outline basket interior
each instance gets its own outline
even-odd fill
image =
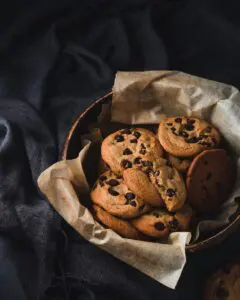
[[[66,139],[61,157],[61,159],[71,159],[76,158],[81,148],[81,141],[80,136],[88,133],[88,129],[90,125],[94,122],[96,122],[97,118],[101,112],[102,104],[108,104],[111,100],[111,94],[109,94],[104,97],[100,99],[95,102],[86,110],[82,113],[80,115],[71,128]],[[230,233],[234,231],[239,227],[240,223],[240,217],[239,212],[232,218],[231,223],[217,231],[213,232],[209,232],[206,234],[201,236],[196,242],[191,244],[186,247],[188,251],[193,252],[204,248],[208,248],[213,245],[221,243]],[[96,173],[96,165],[93,161],[91,168],[87,168],[87,172],[92,172]]]

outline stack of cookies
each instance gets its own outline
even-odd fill
[[[101,157],[108,167],[108,170],[101,174],[92,189],[91,196],[95,218],[105,226],[112,229],[123,237],[144,240],[166,238],[171,232],[182,231],[189,231],[194,211],[203,214],[215,213],[226,199],[233,182],[233,174],[230,161],[226,151],[219,148],[220,142],[220,134],[214,127],[205,121],[192,117],[170,117],[160,123],[157,136],[151,131],[141,128],[131,128],[123,129],[113,133],[105,138],[101,147]]]

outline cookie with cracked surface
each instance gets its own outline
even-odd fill
[[[127,186],[122,177],[115,174],[109,170],[100,175],[93,187],[90,195],[93,202],[101,207],[111,214],[126,219],[132,218],[140,215],[150,210],[150,206],[132,192]]]
[[[163,148],[169,153],[174,156],[181,157],[189,157],[194,156],[206,149],[216,148],[220,142],[220,134],[212,125],[205,121],[194,117],[188,117],[183,116],[179,117],[171,117],[167,118],[160,123],[158,131],[158,137]]]
[[[171,213],[166,210],[162,208],[156,209],[137,218],[131,220],[131,222],[136,229],[146,235],[157,238],[161,238],[166,237],[172,232],[180,231],[184,231],[188,230],[192,215],[192,211],[190,207],[185,207],[175,213]]]
[[[151,165],[156,163],[163,154],[163,150],[155,134],[150,131],[146,129],[140,128],[126,128],[113,133],[105,138],[102,144],[101,149],[101,154],[104,161],[109,165],[111,170],[116,174],[121,175],[125,169],[132,168],[141,168],[147,171],[149,166],[145,166],[140,162],[145,161],[150,163]]]
[[[167,159],[170,166],[174,167],[176,169],[180,172],[182,173],[186,173],[191,163],[191,159],[189,158],[183,158],[174,156],[168,153],[167,155]]]
[[[167,209],[171,212],[176,211],[181,208],[184,204],[186,200],[187,194],[185,184],[183,179],[181,175],[175,168],[168,166],[162,166],[157,169],[149,174],[150,179],[152,183],[160,195]]]
[[[234,180],[234,171],[233,166],[228,155],[226,151],[222,149],[214,149],[210,150],[206,150],[204,151],[194,158],[187,173],[187,179],[186,179],[188,194],[188,203],[199,212],[204,213],[212,213],[217,212],[220,206],[226,199],[233,186]]]
[[[138,231],[129,221],[121,219],[110,214],[103,209],[99,206],[97,205],[93,205],[94,215],[95,215],[95,219],[107,227],[111,229],[123,237],[131,239],[140,240],[145,240],[146,238],[143,234]]]
[[[210,276],[205,285],[204,290],[204,295],[203,300],[238,300],[240,296],[240,261],[233,263],[229,264],[219,269]]]
[[[142,199],[147,203],[152,206],[160,207],[163,206],[163,202],[161,197],[157,190],[151,182],[148,175],[141,170],[139,169],[126,169],[128,170],[124,170],[123,175],[124,180],[129,188],[130,188],[132,192]]]

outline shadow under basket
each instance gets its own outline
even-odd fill
[[[76,120],[72,125],[69,131],[65,140],[60,158],[61,160],[70,159],[76,158],[78,154],[82,147],[81,144],[81,140],[80,136],[87,133],[90,125],[94,122],[96,122],[97,118],[101,112],[103,104],[107,104],[111,102],[112,98],[112,91],[94,102],[78,116]],[[217,244],[219,244],[228,236],[233,232],[239,229],[240,223],[240,214],[238,211],[231,219],[228,225],[222,228],[216,232],[210,232],[206,235],[195,242],[186,246],[186,252],[195,252],[199,250],[209,248]]]

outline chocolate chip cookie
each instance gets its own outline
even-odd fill
[[[157,190],[151,182],[148,175],[141,170],[137,169],[126,169],[128,170],[124,170],[123,175],[124,180],[127,185],[131,190],[132,192],[142,199],[147,203],[152,206],[160,207],[163,206],[163,202],[161,197]]]
[[[236,262],[225,266],[222,268],[218,270],[207,280],[204,291],[204,295],[203,300],[239,300],[240,298],[240,263]]]
[[[190,157],[196,155],[205,149],[215,148],[219,145],[220,141],[220,135],[218,131],[211,125],[205,121],[194,117],[169,117],[162,121],[159,126],[158,132],[158,136],[161,144],[164,149],[169,153],[174,156],[179,157]]]
[[[175,168],[167,166],[162,166],[150,173],[149,176],[152,183],[160,195],[167,209],[171,212],[176,211],[181,208],[184,204],[187,196],[185,184],[179,172]]]
[[[187,180],[188,200],[189,204],[193,206],[198,212],[205,213],[211,213],[216,212],[222,203],[226,200],[229,193],[230,192],[234,182],[234,174],[232,164],[226,151],[222,149],[214,149],[210,150],[206,150],[204,151],[194,158],[187,173]]]
[[[127,186],[124,181],[122,177],[116,175],[112,171],[108,170],[99,177],[92,189],[91,194],[91,198],[93,202],[103,208],[108,212],[113,215],[127,219],[135,217],[140,215],[144,213],[150,209],[149,205],[147,204],[141,199],[134,194]]]
[[[186,158],[176,157],[168,153],[167,156],[167,158],[169,165],[173,167],[178,170],[178,171],[182,173],[186,173],[190,165],[191,161],[191,159],[190,158]]]
[[[176,211],[184,205],[186,198],[186,189],[185,184],[180,174],[176,169],[166,165],[162,165],[161,167],[156,168],[152,168],[148,174],[146,174],[141,170],[136,169],[126,170],[122,173],[125,181],[127,185],[132,191],[146,202],[152,206],[156,207],[160,207],[165,205],[169,211]]]
[[[102,144],[101,151],[102,157],[105,162],[109,165],[111,170],[116,174],[121,175],[125,169],[132,168],[142,168],[147,171],[149,167],[156,163],[163,154],[163,150],[156,136],[150,131],[145,129],[139,128],[126,128],[118,131],[112,134],[105,138]]]
[[[131,220],[131,222],[135,228],[144,234],[152,237],[159,238],[167,237],[171,232],[184,231],[188,230],[192,215],[192,211],[191,208],[187,206],[175,213],[171,213],[164,209],[156,209],[139,217],[135,219]]]
[[[131,239],[142,240],[146,239],[143,234],[140,233],[129,221],[123,220],[114,216],[113,216],[97,205],[93,205],[94,215],[95,213],[95,219],[107,227],[111,229],[123,237]]]

